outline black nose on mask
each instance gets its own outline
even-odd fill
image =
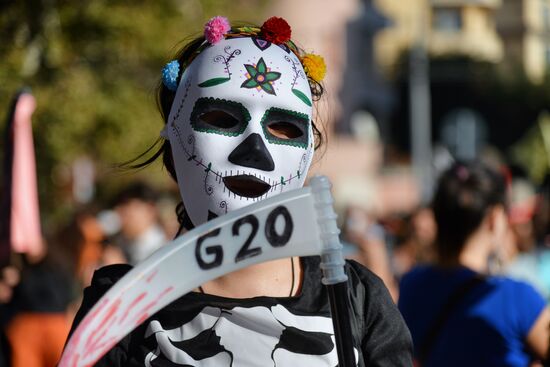
[[[232,151],[228,158],[229,161],[234,164],[266,171],[274,171],[274,163],[272,157],[264,143],[260,135],[256,133],[252,133]]]

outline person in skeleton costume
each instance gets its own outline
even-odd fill
[[[312,104],[322,95],[321,81],[325,72],[324,62],[319,56],[305,53],[290,40],[291,29],[283,18],[272,17],[261,26],[231,27],[225,17],[214,17],[205,25],[205,34],[186,45],[175,59],[163,69],[163,83],[159,86],[158,101],[165,123],[160,135],[165,139],[161,149],[142,165],[146,165],[161,155],[169,173],[178,182],[183,202],[177,211],[183,230],[190,229],[225,213],[303,185],[320,135],[313,122]],[[318,366],[335,367],[338,363],[327,293],[320,281],[321,275],[317,256],[276,260],[251,266],[206,283],[156,313],[126,337],[98,362],[96,366],[195,366],[199,367],[220,366]],[[352,326],[357,366],[411,366],[411,342],[408,330],[380,279],[357,263],[349,261],[346,265],[349,280]],[[75,319],[73,330],[97,300],[131,268],[126,265],[116,265],[97,270],[90,287],[85,290],[83,303]]]

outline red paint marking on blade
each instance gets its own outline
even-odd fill
[[[101,322],[98,327],[100,329],[104,328],[106,325],[115,315],[119,308],[121,303],[121,299],[118,299],[114,301],[114,302],[109,308],[106,315],[105,316]]]
[[[102,311],[108,303],[109,299],[105,298],[98,304],[97,308],[84,317],[83,321],[77,328],[66,347],[65,354],[71,355],[76,349],[80,345],[80,341],[84,332],[88,331],[88,328],[93,319]],[[70,365],[68,366],[79,367],[78,364],[81,355],[77,351],[74,355],[70,361],[65,364],[60,365],[60,367]]]
[[[136,322],[135,320],[135,325],[137,326],[144,322],[147,318],[149,314],[149,310],[157,304],[158,300],[156,300],[151,302],[144,307],[138,312],[136,314],[138,315],[137,320]],[[143,317],[146,315],[147,315],[147,317]]]
[[[119,324],[122,324],[125,320],[129,314],[132,309],[147,296],[147,292],[143,292],[134,299],[127,308],[122,318],[120,319]]]
[[[137,313],[140,314],[147,312],[158,303],[158,299],[156,299],[148,304],[140,310],[141,311]]]
[[[117,313],[120,308],[121,300],[117,299],[109,307],[98,328],[95,329],[89,339],[90,343],[86,347],[84,353],[84,358],[88,357],[92,353],[97,356],[102,356],[116,344],[118,340],[114,337],[104,340],[109,330],[109,326],[117,321]],[[140,315],[137,319],[136,325],[140,325],[151,316],[149,310],[157,304],[162,297],[174,290],[174,286],[169,286],[160,293],[156,298],[145,306],[135,314]],[[146,298],[148,292],[143,292],[134,299],[127,309],[123,317],[118,323],[122,323],[124,320],[137,305]],[[104,309],[107,304],[105,300],[100,308],[89,316],[97,316],[100,311]],[[74,360],[74,367],[81,357],[77,355]],[[100,358],[93,357],[92,363],[85,366],[90,366]],[[94,317],[90,317],[86,324],[89,324]]]
[[[164,296],[175,289],[174,288],[173,286],[170,286],[165,289],[157,296],[155,300],[151,302],[141,309],[137,314],[142,316],[137,317],[136,326],[139,325],[145,321],[149,316],[149,312],[159,301]]]
[[[110,350],[118,342],[117,338],[113,337],[111,337],[104,342],[96,346],[98,347],[95,347],[99,350]]]
[[[137,321],[137,325],[141,325],[143,322],[149,318],[149,314],[148,313],[144,313]]]
[[[90,337],[90,342],[86,347],[84,356],[87,356],[90,352],[90,351],[94,349],[95,345],[102,339],[108,330],[107,326],[113,323],[116,319],[115,315],[118,310],[121,303],[121,299],[117,299],[109,308],[106,314],[101,321],[99,325],[92,333]],[[96,335],[100,332],[102,332],[99,337],[96,338]]]
[[[80,354],[78,353],[76,354],[75,354],[71,362],[70,363],[72,367],[78,367],[77,363],[80,357]]]
[[[162,293],[158,296],[157,300],[161,298],[165,295],[173,290],[175,288],[172,286],[167,287],[163,292],[160,292]]]
[[[100,335],[91,343],[87,345],[85,350],[84,352],[84,356],[87,357],[91,354],[95,352],[96,355],[98,351],[102,354],[100,355],[106,354],[104,353],[108,351],[108,349],[102,349],[98,346],[106,343],[104,342],[100,344],[99,344],[105,337],[110,330],[107,326],[106,328],[104,328]],[[115,318],[117,317],[113,318],[113,322],[117,319]]]
[[[153,278],[157,275],[158,271],[159,270],[156,270],[152,273],[146,278],[146,282],[149,283],[150,283]]]

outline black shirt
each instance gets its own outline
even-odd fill
[[[257,297],[245,299],[234,299],[193,292],[187,294],[168,305],[147,320],[120,342],[98,362],[96,366],[125,366],[170,367],[183,366],[212,367],[269,366],[323,366],[334,367],[338,364],[326,287],[320,281],[319,257],[301,257],[304,276],[301,293],[293,297]],[[411,366],[412,345],[409,331],[383,283],[377,276],[356,262],[348,261],[346,267],[350,297],[350,315],[356,351],[359,357],[358,366]],[[83,303],[75,318],[73,330],[100,297],[119,279],[132,268],[127,265],[106,266],[95,272],[91,286],[85,289]]]

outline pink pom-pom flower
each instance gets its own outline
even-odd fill
[[[224,38],[225,34],[230,31],[231,27],[227,18],[222,16],[215,16],[208,21],[205,25],[204,30],[204,35],[206,39],[209,43],[213,45],[217,43]]]

